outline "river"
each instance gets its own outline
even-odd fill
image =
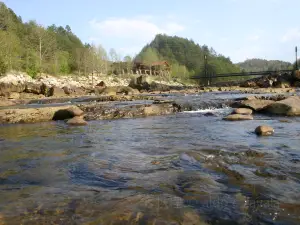
[[[200,224],[225,225],[230,224],[272,224],[281,225],[300,224],[300,118],[270,117],[256,114],[253,121],[228,122],[221,119],[231,111],[227,104],[232,99],[244,95],[237,93],[207,93],[200,95],[164,95],[168,99],[175,100],[186,107],[188,111],[166,116],[115,120],[91,121],[85,127],[69,127],[63,122],[54,122],[34,124],[0,125],[0,224],[99,224],[103,225],[116,224],[183,224],[187,225]],[[256,127],[263,124],[271,125],[276,131],[272,137],[257,137],[253,132]]]

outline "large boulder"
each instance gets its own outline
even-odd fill
[[[223,120],[230,121],[234,121],[249,120],[253,120],[253,117],[250,115],[236,114],[233,114],[229,115],[227,117],[223,118]]]
[[[271,100],[254,99],[253,100],[249,100],[243,101],[241,102],[240,107],[245,108],[249,108],[255,111],[259,111],[262,110],[269,105],[275,102]]]
[[[170,91],[170,87],[167,85],[159,83],[153,82],[150,84],[150,87],[151,91],[162,91],[160,92]]]
[[[86,94],[86,92],[83,88],[77,87],[65,86],[61,89],[63,89],[65,94],[68,95],[77,96],[81,96]]]
[[[25,85],[25,89],[24,92],[28,93],[37,94],[41,94],[42,90],[41,85],[36,83],[31,82],[27,82]]]
[[[9,94],[7,93],[14,92],[20,93],[23,92],[25,89],[25,84],[20,83],[16,84],[8,83],[0,83],[0,96],[6,96]]]
[[[257,82],[257,86],[263,88],[269,88],[273,86],[273,82],[275,81],[271,80],[270,80],[266,78],[264,79],[258,80]]]
[[[96,87],[105,88],[106,88],[106,83],[105,85],[104,81],[99,82],[96,86]]]
[[[276,115],[293,116],[300,116],[300,97],[298,96],[292,96],[280,101],[278,101],[268,105],[264,110],[265,112]]]
[[[19,99],[20,97],[20,93],[16,92],[9,92],[8,95],[8,99]]]
[[[236,108],[238,109],[234,109],[232,113],[232,114],[236,114],[251,115],[252,114],[252,110],[248,108]]]
[[[251,80],[247,81],[246,81],[241,84],[240,87],[254,88],[258,86],[257,85],[255,81]]]
[[[44,107],[40,108],[8,109],[4,109],[0,110],[0,124],[11,123],[31,123],[44,122],[54,120],[62,120],[69,119],[74,117],[74,111],[75,109],[78,113],[80,109],[76,108],[76,106],[72,106],[73,110],[70,110],[70,106],[60,106],[56,107]]]
[[[44,83],[43,82],[40,88],[41,92],[41,94],[42,94],[46,96],[50,95],[49,94],[49,91],[51,87]]]
[[[150,89],[150,84],[149,77],[146,75],[142,75],[136,78],[131,79],[129,86],[130,87],[134,89],[138,89],[139,91],[144,90],[149,91]]]
[[[55,86],[54,86],[50,88],[47,96],[50,97],[61,97],[65,96],[65,93],[63,89]]]

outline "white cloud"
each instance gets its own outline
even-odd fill
[[[300,41],[300,30],[299,28],[296,28],[288,30],[286,34],[282,37],[281,41],[283,42],[296,41]]]
[[[162,24],[158,24],[151,21],[152,16],[146,16],[144,17],[140,16],[135,18],[110,18],[102,21],[92,20],[89,23],[91,28],[100,36],[113,37],[122,38],[126,38],[143,41],[148,41],[152,38],[159,33],[163,33],[172,35],[184,30],[183,26],[175,22],[167,21]]]
[[[263,55],[264,52],[263,49],[259,46],[252,45],[254,46],[246,45],[248,46],[243,46],[233,51],[231,55],[231,60],[232,58],[233,62],[241,62],[247,59],[258,58],[265,58]]]

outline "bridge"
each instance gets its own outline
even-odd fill
[[[253,77],[255,76],[259,77],[266,76],[275,75],[288,74],[286,73],[292,74],[293,70],[278,70],[276,71],[268,71],[250,72],[233,73],[221,74],[213,74],[201,76],[194,76],[190,78],[193,79],[199,79],[197,80],[205,79],[206,83],[207,86],[211,85],[215,79],[219,78],[230,77],[248,77],[248,79],[245,79],[247,80],[255,78]],[[226,81],[229,82],[239,82],[246,81],[244,80],[238,80],[234,81]]]
[[[284,70],[268,71],[248,72],[233,73],[217,74],[209,74],[207,70],[207,66],[208,64],[207,59],[207,55],[205,55],[204,58],[204,74],[202,75],[192,76],[191,79],[198,79],[198,80],[202,79],[206,79],[208,85],[212,84],[213,79],[219,78],[230,77],[252,77],[249,79],[253,79],[255,75],[256,76],[264,76],[275,75],[279,75],[287,73],[291,73],[294,71],[292,70]],[[297,49],[297,45],[295,48],[296,60],[295,67],[296,65],[295,70],[298,70],[298,64]]]

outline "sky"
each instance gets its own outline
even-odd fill
[[[201,45],[207,45],[214,48],[216,52],[229,57],[235,63],[254,58],[260,58],[270,60],[281,60],[295,62],[295,45],[300,46],[300,0],[150,0],[71,0],[1,0],[18,15],[22,17],[23,21],[36,20],[40,25],[47,26],[54,24],[64,26],[69,25],[74,33],[84,42],[102,46],[108,51],[113,47],[123,58],[126,54],[133,56],[139,52],[144,45],[151,42],[158,33],[174,35],[193,40]]]

